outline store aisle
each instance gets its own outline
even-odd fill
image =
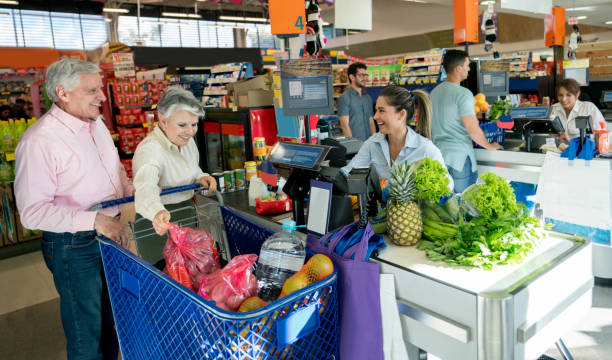
[[[0,340],[0,359],[5,360],[57,360],[66,359],[65,342],[59,314],[59,298],[54,288],[51,275],[44,264],[40,251],[0,261]],[[562,337],[576,360],[596,360],[609,359],[612,352],[612,288],[604,287],[595,287],[593,306],[585,319],[572,330]],[[560,360],[559,354],[553,346],[546,354]],[[436,360],[431,355],[429,360]]]

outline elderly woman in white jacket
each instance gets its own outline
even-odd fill
[[[136,236],[136,243],[140,256],[154,265],[163,258],[162,253],[167,237],[168,222],[186,222],[194,219],[196,215],[193,200],[194,192],[191,190],[160,197],[160,189],[164,187],[173,187],[198,183],[209,188],[212,193],[217,187],[215,179],[202,171],[199,166],[199,153],[193,137],[197,131],[199,118],[205,115],[200,104],[191,92],[178,87],[170,87],[158,103],[158,125],[137,147],[133,160],[136,217],[135,228],[136,233],[153,227],[157,235],[153,233],[149,236]]]

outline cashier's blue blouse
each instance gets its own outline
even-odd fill
[[[346,176],[353,167],[358,167],[367,166],[372,163],[375,167],[379,178],[389,179],[390,175],[390,171],[392,166],[389,151],[389,146],[385,135],[380,133],[376,133],[366,140],[359,151],[347,166],[343,167],[342,170]],[[438,161],[445,167],[445,162],[439,149],[428,139],[418,134],[409,127],[405,140],[405,144],[396,159],[395,163],[400,164],[406,161],[410,163],[428,157]],[[454,187],[452,180],[450,178],[450,189]]]

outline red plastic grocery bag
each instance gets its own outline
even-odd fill
[[[198,294],[208,300],[215,301],[218,307],[230,311],[236,311],[245,299],[252,296],[257,296],[258,290],[257,280],[252,271],[253,266],[259,256],[252,254],[235,256],[224,268],[213,273],[203,279],[199,289]]]
[[[220,269],[218,253],[214,246],[214,240],[211,234],[205,230],[193,229],[185,227],[181,228],[175,223],[170,223],[169,232],[170,234],[164,247],[163,254],[166,264],[167,273],[174,279],[193,291],[197,288],[203,278],[207,275],[219,269]]]

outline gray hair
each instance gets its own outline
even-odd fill
[[[189,112],[199,117],[203,117],[205,114],[200,103],[192,93],[178,86],[168,88],[163,96],[160,100],[157,106],[158,112],[169,119],[175,111],[182,110]]]
[[[58,85],[69,91],[71,91],[79,85],[81,74],[85,74],[100,73],[101,71],[97,65],[93,63],[77,59],[62,59],[55,62],[48,67],[46,74],[45,87],[48,97],[54,102],[58,102],[60,99],[56,92],[56,88]]]

